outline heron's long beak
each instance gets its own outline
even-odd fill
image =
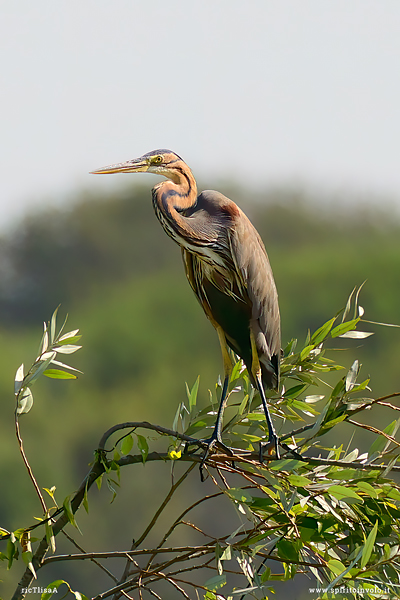
[[[140,159],[135,159],[124,162],[111,165],[90,172],[90,174],[103,174],[124,173],[141,172],[145,172],[149,170],[149,165],[147,161],[142,158],[138,158]]]

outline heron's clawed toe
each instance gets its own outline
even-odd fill
[[[270,435],[268,442],[260,442],[259,459],[260,463],[263,463],[263,459],[265,450],[267,454],[271,455],[275,449],[275,455],[278,460],[280,458],[279,443],[279,437],[275,434],[272,435]]]
[[[212,434],[211,438],[204,440],[200,440],[206,447],[199,467],[200,471],[201,481],[205,480],[203,472],[204,466],[208,457],[215,446],[224,451],[227,455],[233,456],[234,454],[232,450],[227,446],[223,442],[220,436]]]

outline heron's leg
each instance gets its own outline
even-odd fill
[[[232,371],[232,362],[228,351],[224,332],[220,327],[216,327],[223,357],[224,375],[224,380],[221,397],[214,429],[211,439],[217,441],[223,445],[221,435],[223,415],[227,400],[228,387],[230,378]]]
[[[200,465],[200,469],[201,475],[203,467],[211,449],[216,443],[228,453],[232,454],[232,450],[223,443],[221,435],[223,415],[227,400],[229,382],[232,371],[232,362],[228,351],[224,332],[218,325],[216,328],[220,343],[223,358],[224,372],[224,380],[221,397],[216,420],[213,432],[210,438],[202,441],[208,444]]]
[[[256,383],[262,401],[269,433],[268,446],[274,446],[277,459],[280,457],[279,448],[279,439],[276,433],[271,416],[270,415],[265,395],[264,387],[262,381],[262,373],[253,332],[250,332],[252,352],[252,374]],[[262,444],[260,444],[260,462],[262,462]]]

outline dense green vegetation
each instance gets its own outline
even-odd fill
[[[11,482],[16,499],[11,502],[11,485],[1,486],[0,511],[3,526],[14,529],[16,514],[30,522],[36,500],[26,480],[14,438],[12,385],[14,373],[21,361],[31,363],[30,349],[39,336],[38,322],[47,319],[61,301],[61,311],[68,311],[70,328],[81,327],[85,348],[75,356],[74,364],[85,373],[77,382],[38,382],[37,393],[39,399],[27,422],[21,421],[25,443],[41,486],[56,485],[59,501],[76,489],[103,431],[117,422],[143,419],[170,427],[179,402],[185,398],[184,381],[192,383],[200,373],[199,403],[205,402],[222,366],[217,341],[211,326],[207,323],[186,282],[180,262],[179,249],[165,236],[154,216],[147,188],[126,188],[111,197],[95,198],[88,195],[76,199],[68,209],[50,209],[30,216],[2,237],[0,304],[1,341],[0,380],[1,397],[0,442],[2,482]],[[308,329],[314,330],[342,306],[352,288],[367,279],[360,300],[371,320],[399,323],[400,274],[400,223],[389,213],[378,213],[361,208],[353,209],[325,208],[294,193],[270,193],[250,201],[238,190],[229,193],[249,214],[266,243],[280,295],[284,344],[294,336],[303,340]],[[104,491],[95,496],[89,517],[80,517],[79,525],[84,528],[86,519],[97,519],[98,525],[85,544],[100,546],[112,538],[114,546],[126,547],[136,532],[133,518],[131,531],[126,525],[126,514],[147,515],[147,508],[136,494],[137,486],[151,494],[157,493],[148,477],[135,474],[135,481],[124,481],[123,492],[110,508]],[[400,390],[398,363],[400,340],[398,330],[370,325],[370,330],[377,333],[365,342],[349,342],[344,362],[360,359],[364,378],[371,374],[374,392],[380,395]],[[156,464],[152,470],[160,490],[168,484],[168,475]],[[8,575],[2,568],[1,577],[7,586]],[[100,517],[107,507],[107,523]],[[374,413],[374,422],[378,427],[379,413]],[[43,439],[47,450],[43,456]]]

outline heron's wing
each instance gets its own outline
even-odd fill
[[[279,363],[281,341],[280,336],[280,318],[277,292],[270,263],[263,243],[257,231],[243,212],[239,208],[240,214],[235,218],[233,227],[230,229],[229,236],[232,258],[238,274],[242,279],[252,306],[252,317],[251,326],[255,336],[257,348],[262,362],[264,356],[268,363],[271,359],[276,371],[275,363]]]

